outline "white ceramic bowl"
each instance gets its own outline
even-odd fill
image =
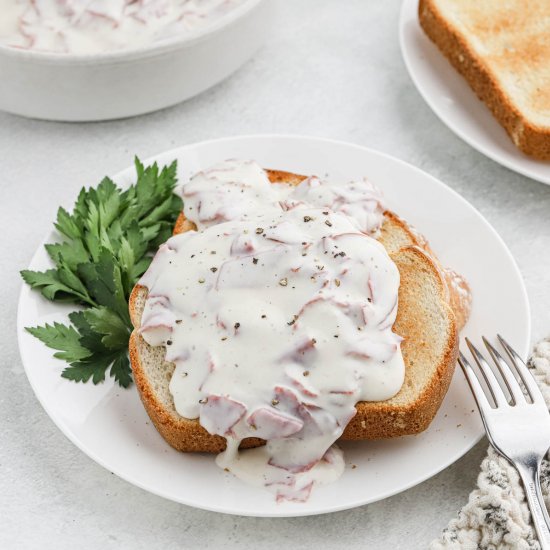
[[[265,40],[272,17],[272,3],[268,0],[248,0],[193,36],[172,39],[138,49],[89,55],[56,54],[17,49],[0,45],[0,110],[34,118],[64,121],[93,121],[128,117],[150,112],[170,106],[196,95],[226,78],[252,56]]]

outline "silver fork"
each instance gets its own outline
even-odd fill
[[[550,415],[540,390],[526,365],[519,356],[502,337],[497,336],[509,359],[509,364],[490,343],[484,336],[483,341],[501,377],[497,377],[486,360],[469,339],[465,340],[476,362],[489,394],[483,388],[479,376],[468,362],[464,355],[460,352],[458,361],[467,379],[476,400],[489,441],[496,451],[509,461],[517,470],[523,483],[534,526],[543,550],[550,550],[550,519],[543,500],[540,485],[540,465],[550,446]],[[524,390],[518,381],[518,376],[523,384]]]

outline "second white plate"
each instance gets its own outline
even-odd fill
[[[178,453],[167,445],[150,422],[135,389],[121,390],[110,379],[100,386],[73,383],[59,377],[65,363],[52,357],[52,351],[25,331],[24,327],[65,320],[69,309],[50,302],[24,285],[21,293],[18,315],[18,335],[21,354],[28,378],[38,398],[51,418],[68,438],[95,461],[137,486],[172,500],[204,509],[249,516],[299,516],[332,512],[376,501],[404,490],[436,474],[467,452],[482,436],[483,430],[471,393],[461,372],[457,370],[442,407],[428,430],[419,435],[384,441],[343,443],[348,468],[337,483],[316,489],[307,503],[276,503],[271,493],[245,485],[216,466],[212,455]],[[190,145],[159,155],[153,159],[164,165],[178,159],[178,175],[181,180],[225,158],[254,158],[264,167],[343,178],[356,178],[366,175],[383,189],[389,208],[396,211],[430,238],[431,245],[444,263],[465,275],[472,287],[474,304],[471,318],[464,333],[478,343],[481,335],[491,336],[500,331],[524,357],[529,346],[530,320],[526,292],[517,267],[504,243],[484,218],[467,202],[448,187],[422,171],[394,158],[351,144],[311,138],[283,136],[251,136],[219,140]],[[50,264],[42,245],[31,262],[30,269],[45,269]],[[114,178],[124,187],[134,180],[134,170],[129,168]]]
[[[448,127],[468,144],[496,162],[516,172],[550,185],[550,162],[533,159],[523,154],[513,143],[505,131],[493,116],[484,103],[480,101],[464,79],[451,65],[439,50],[424,33],[418,21],[418,0],[404,0],[401,12],[399,33],[402,54],[409,73],[416,87],[428,105]]]

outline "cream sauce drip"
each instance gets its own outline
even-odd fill
[[[378,191],[369,182],[331,183],[310,177],[296,187],[270,183],[265,171],[254,162],[229,160],[197,175],[183,186],[185,216],[199,228],[173,237],[161,247],[140,283],[150,290],[142,318],[141,333],[150,346],[166,345],[166,359],[176,365],[170,384],[176,410],[183,418],[198,418],[207,432],[227,438],[227,450],[218,456],[217,463],[250,484],[268,487],[279,500],[306,500],[313,486],[337,480],[344,470],[343,454],[334,444],[354,415],[356,402],[385,400],[398,393],[404,379],[404,366],[400,348],[401,338],[392,331],[397,311],[399,272],[382,245],[371,237],[381,227],[383,209]],[[267,440],[265,447],[239,452],[239,442],[248,437],[257,437]]]

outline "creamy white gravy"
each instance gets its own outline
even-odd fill
[[[187,419],[197,418],[208,432],[226,437],[228,449],[217,457],[217,463],[248,483],[269,488],[279,500],[306,500],[313,486],[337,480],[345,468],[342,453],[334,444],[354,415],[356,402],[386,400],[398,392],[404,380],[404,365],[400,349],[401,338],[392,331],[397,311],[399,272],[382,245],[371,237],[381,228],[383,210],[379,191],[366,180],[344,183],[328,182],[312,176],[295,188],[284,184],[271,184],[264,170],[252,161],[229,160],[198,174],[183,186],[185,216],[197,225],[197,230],[174,236],[161,247],[140,283],[149,289],[140,331],[146,341],[153,346],[166,345],[166,359],[177,365],[169,385],[177,412]],[[239,452],[239,444],[245,437],[259,437],[268,441],[264,447]]]
[[[19,48],[62,53],[88,54],[141,47],[172,37],[189,35],[211,23],[247,0],[0,0],[0,43]]]

